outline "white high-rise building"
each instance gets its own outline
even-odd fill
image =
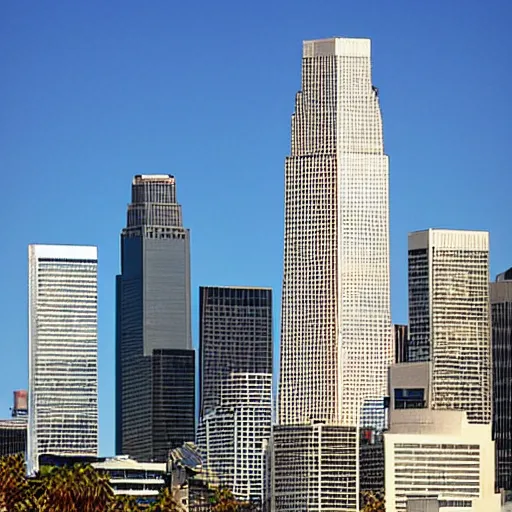
[[[278,421],[274,443],[274,488],[273,505],[276,510],[357,510],[359,475],[357,468],[342,467],[335,459],[319,458],[315,474],[342,472],[347,476],[341,485],[331,485],[322,477],[316,478],[317,498],[304,503],[297,490],[295,500],[286,491],[286,486],[275,479],[285,472],[281,464],[288,464],[278,443],[286,443],[285,436],[304,436],[304,431],[290,426],[322,424],[329,426],[329,443],[333,446],[340,444],[333,439],[335,427],[339,427],[339,439],[347,442],[350,450],[357,450],[356,429],[363,422],[383,426],[383,398],[387,393],[387,370],[394,359],[390,315],[388,163],[384,150],[381,115],[377,88],[371,82],[371,42],[367,39],[334,38],[303,42],[302,89],[297,95],[292,120],[291,154],[286,160],[284,269],[282,303],[281,354]],[[300,472],[314,457],[305,444],[304,460],[296,465]],[[343,466],[350,460],[358,461],[356,455],[345,459]],[[313,427],[310,436],[315,437],[317,427]]]
[[[466,411],[469,423],[491,423],[492,385],[490,312],[489,281],[489,232],[439,229],[430,229],[409,234],[408,250],[409,254],[409,362],[432,361],[432,409],[453,409]]]
[[[215,476],[223,487],[229,488],[238,499],[262,504],[265,497],[267,446],[271,435],[272,421],[272,373],[232,373],[223,381],[219,404],[201,419],[198,428],[197,441],[204,457],[204,464]]]
[[[31,473],[38,469],[40,455],[46,454],[76,456],[96,456],[98,448],[97,290],[97,248],[88,246],[42,245],[29,245],[29,407],[28,436],[28,468]]]

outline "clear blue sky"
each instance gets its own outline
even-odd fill
[[[172,0],[131,1],[127,0],[47,1],[3,1],[0,11],[0,165],[3,191],[0,209],[3,230],[1,252],[0,416],[7,416],[13,389],[27,387],[27,243],[95,244],[99,246],[100,453],[113,454],[114,422],[114,277],[119,268],[119,233],[124,223],[132,176],[137,173],[174,173],[186,225],[191,229],[194,330],[197,343],[198,285],[271,285],[275,291],[277,328],[282,260],[284,159],[289,149],[289,128],[295,93],[300,88],[301,40],[337,36],[369,37],[373,39],[374,82],[379,88],[383,110],[386,151],[390,156],[392,307],[395,323],[407,319],[406,233],[431,226],[491,230],[492,275],[512,265],[511,206],[512,88],[512,2],[508,0],[384,0],[320,1],[292,0],[247,2],[230,0],[177,2]]]

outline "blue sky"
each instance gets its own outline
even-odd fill
[[[12,390],[27,386],[27,244],[32,243],[94,244],[99,246],[100,453],[113,454],[114,424],[114,277],[119,268],[119,233],[124,223],[132,175],[139,173],[174,173],[186,225],[191,229],[194,338],[197,343],[198,285],[271,285],[275,291],[277,328],[282,260],[284,158],[289,150],[289,128],[295,93],[300,88],[301,40],[337,36],[368,37],[373,39],[374,83],[380,88],[386,150],[390,157],[392,312],[395,323],[407,319],[406,233],[431,226],[491,230],[491,274],[512,266],[510,151],[512,147],[511,56],[512,3],[508,0],[428,0],[309,1],[295,0],[244,2],[230,0],[177,2],[169,1],[92,0],[77,2],[27,0],[22,2],[2,2],[0,18],[0,64],[1,68],[0,165],[3,192],[0,207],[2,223],[0,311],[1,325],[0,416],[8,416]]]

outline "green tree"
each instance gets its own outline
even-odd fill
[[[21,510],[36,510],[35,503],[26,476],[26,472],[24,460],[22,454],[0,457],[0,512],[9,512]]]
[[[183,508],[176,497],[176,495],[169,487],[165,487],[161,492],[157,501],[150,509],[151,512],[183,512]]]

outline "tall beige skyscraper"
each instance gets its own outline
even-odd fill
[[[296,98],[292,119],[291,154],[286,160],[284,269],[282,303],[281,354],[278,418],[274,439],[273,505],[276,510],[356,510],[359,481],[357,462],[357,426],[383,426],[383,398],[387,392],[387,371],[393,360],[393,351],[390,316],[388,158],[384,152],[381,115],[377,88],[371,84],[371,42],[367,39],[334,38],[303,42],[302,87]],[[335,475],[344,474],[341,481]]]

